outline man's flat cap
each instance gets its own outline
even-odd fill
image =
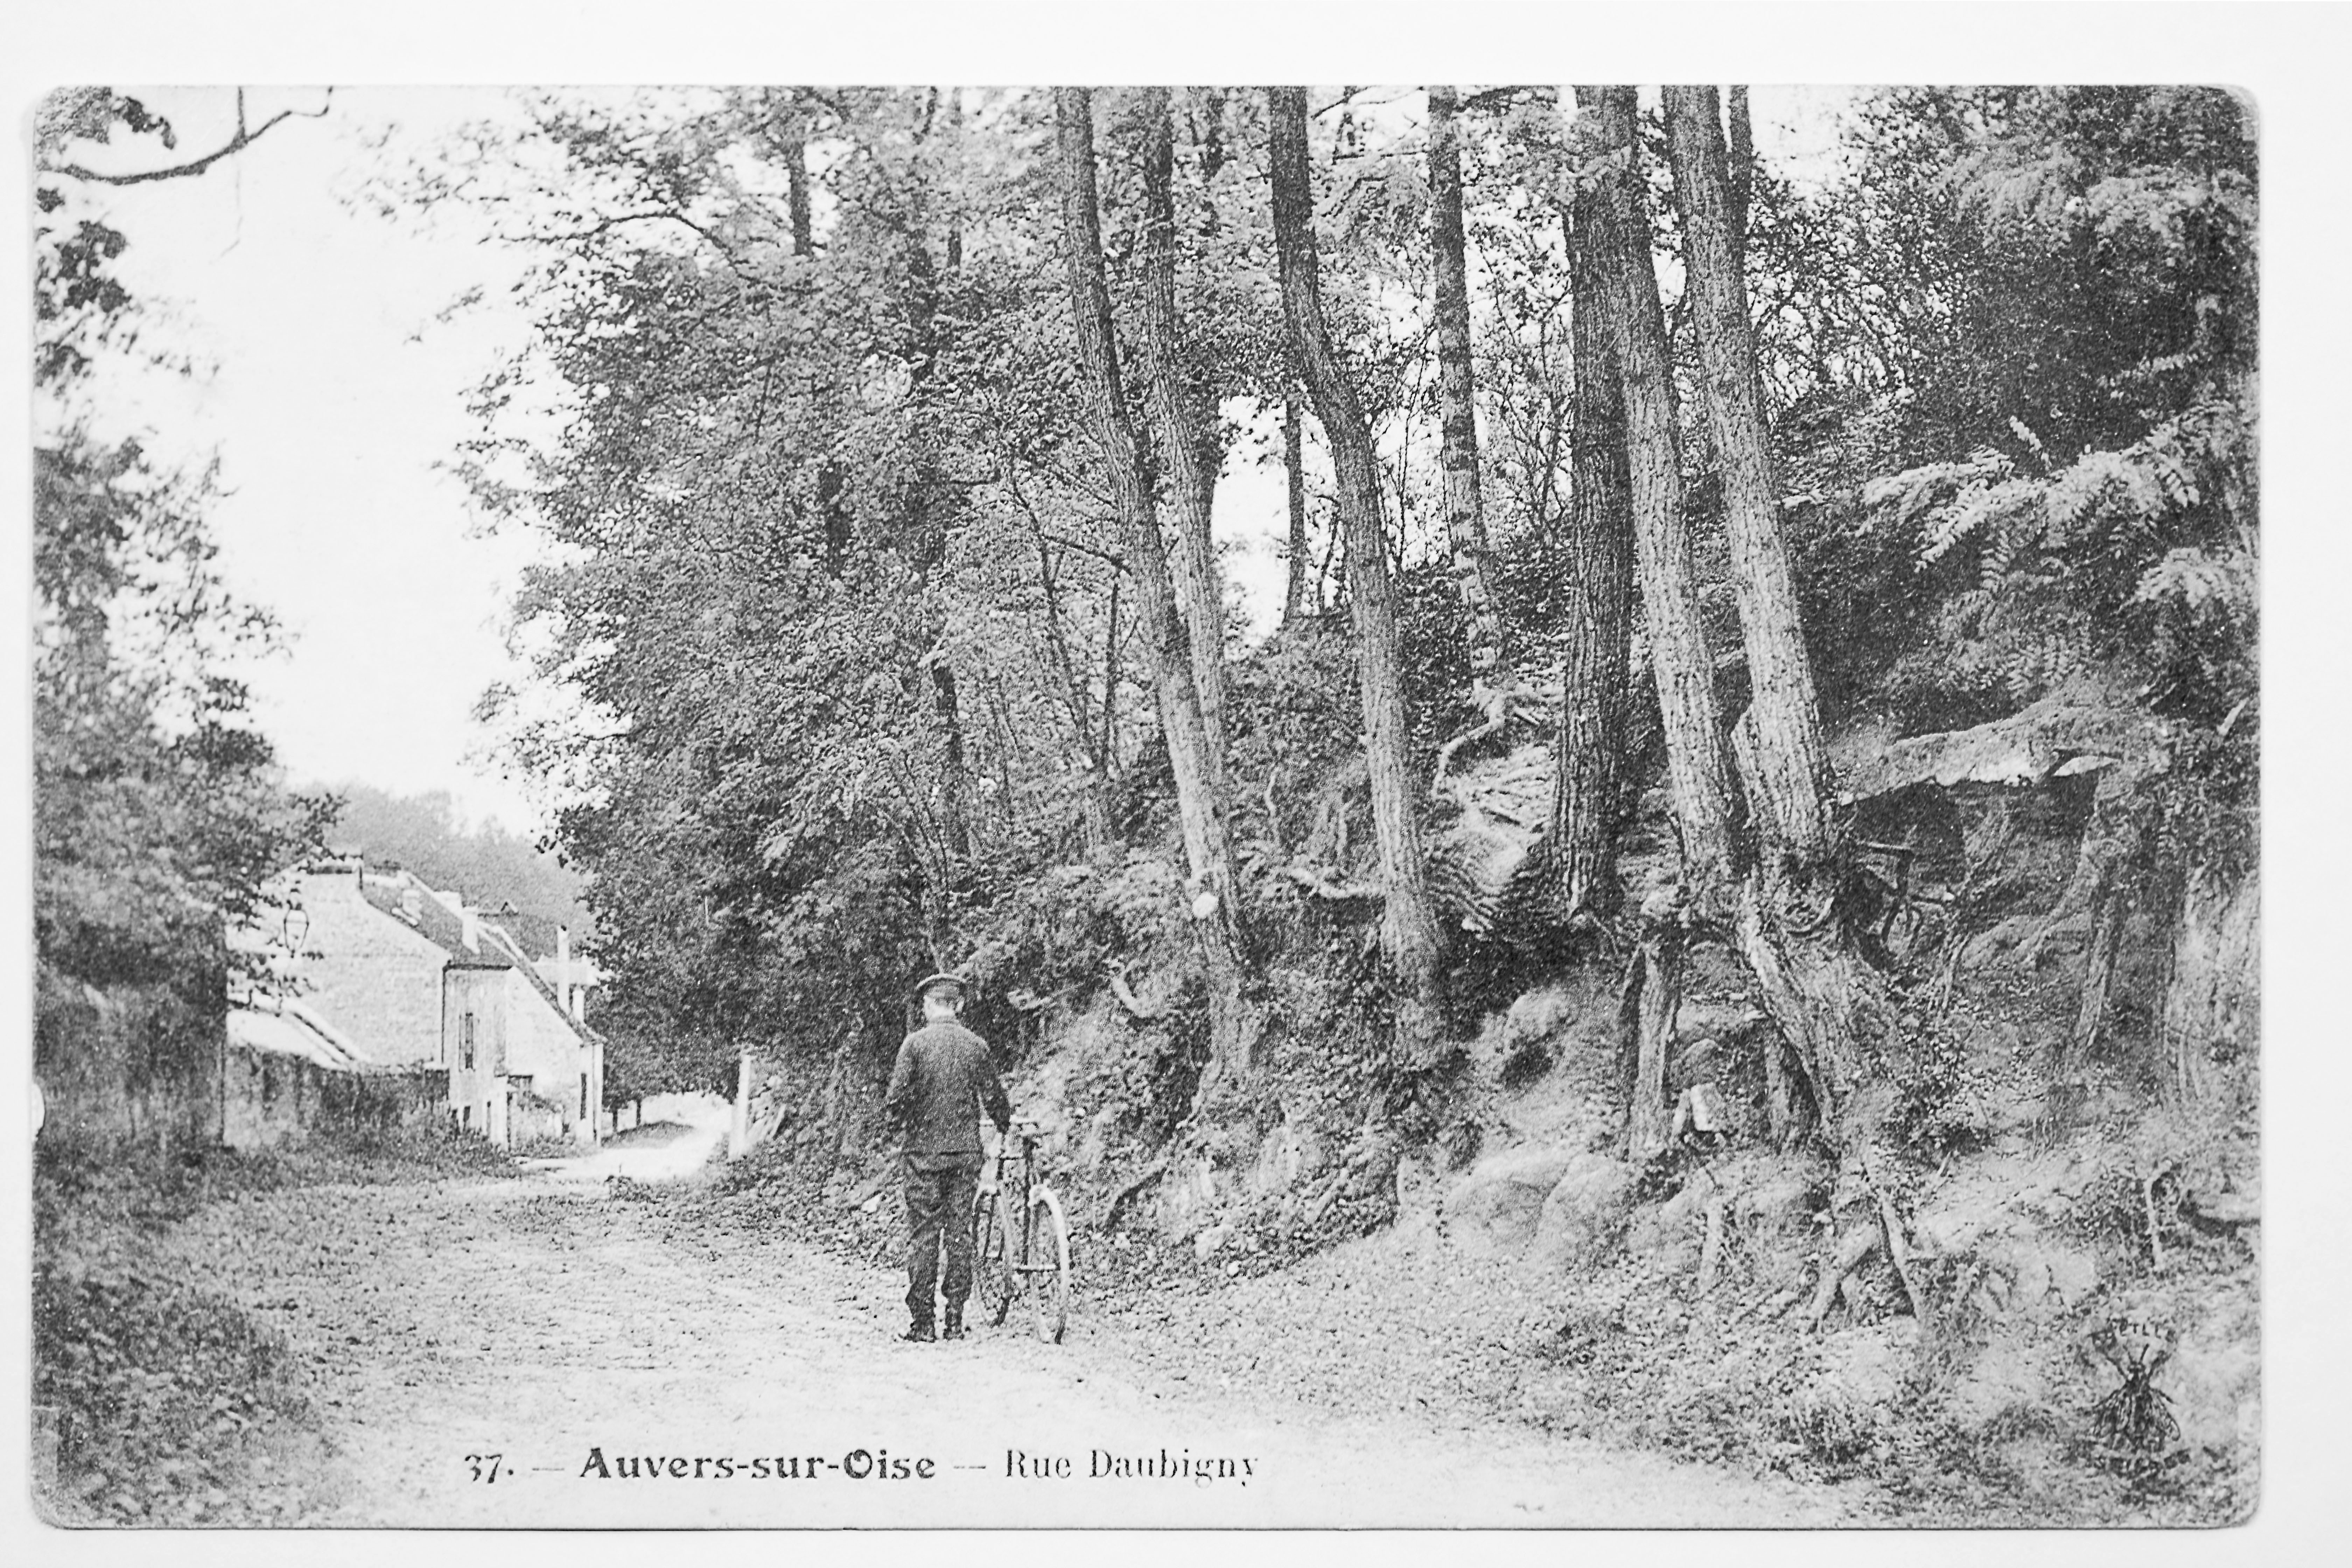
[[[916,989],[918,999],[937,990],[954,989],[960,995],[969,988],[967,981],[960,974],[950,972],[941,972],[931,974],[921,981]]]

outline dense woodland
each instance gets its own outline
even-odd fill
[[[782,89],[541,103],[526,148],[472,147],[411,194],[487,205],[546,247],[538,351],[484,392],[472,477],[482,503],[561,542],[518,610],[547,678],[580,693],[583,717],[528,731],[534,767],[574,791],[559,837],[589,876],[622,1028],[661,1039],[688,1077],[740,1049],[830,1054],[847,1031],[885,1050],[906,974],[952,961],[998,992],[1094,984],[1138,930],[1166,920],[1186,935],[1200,1079],[1246,1097],[1269,1000],[1250,980],[1307,919],[1377,920],[1381,962],[1365,994],[1394,1071],[1426,1070],[1474,1017],[1496,949],[1555,965],[1631,948],[1643,954],[1641,1073],[1656,1077],[1682,949],[1696,940],[1738,950],[1784,1043],[1773,1133],[1836,1148],[1872,1136],[1873,1094],[1914,1048],[1899,968],[1870,934],[1909,855],[1873,854],[1833,754],[2060,707],[2103,781],[2080,878],[2104,951],[2134,919],[2186,921],[2248,868],[2256,742],[2252,443],[2254,165],[2242,106],[2208,89],[1902,89],[1863,98],[1845,117],[1837,166],[1803,191],[1756,156],[1745,90],[1677,89],[1648,107],[1628,89],[981,91]],[[1531,739],[1557,756],[1551,820],[1507,888],[1450,903],[1431,837],[1454,803],[1432,773]],[[1283,626],[1255,644],[1237,634],[1213,495],[1253,434],[1279,430],[1290,495]],[[1662,782],[1676,857],[1629,890],[1617,852]],[[2140,1043],[2187,1074],[2202,1046],[2160,1026]],[[1636,1148],[1664,1141],[1655,1096],[1631,1106]],[[2105,1010],[2088,1002],[2073,1051],[2095,1047]]]
[[[1577,1068],[1558,1039],[1486,1062],[1500,1012],[1544,984],[1581,985],[1618,1160],[1645,1204],[1690,1191],[1689,1063],[1700,1046],[1738,1057],[1709,1133],[1811,1175],[1801,1320],[1900,1314],[1952,1344],[1978,1276],[1925,1239],[1931,1187],[1987,1146],[1986,1041],[2012,1041],[2042,1140],[2096,1123],[2132,1150],[2112,1226],[2144,1271],[2182,1257],[2182,1204],[2229,1229],[2215,1149],[2252,1138],[2257,778],[2256,163],[2247,106],[2212,88],[1890,89],[1855,97],[1827,161],[1785,169],[1760,156],[1744,88],[773,89],[541,95],[377,189],[402,212],[463,205],[538,254],[533,347],[479,390],[463,473],[488,516],[547,540],[514,626],[564,714],[498,690],[483,701],[560,809],[553,843],[585,882],[618,1087],[731,1086],[744,1052],[854,1127],[904,1027],[908,979],[952,964],[978,982],[976,1021],[1017,1073],[1065,1053],[1069,1116],[1129,1139],[1098,1223],[1182,1161],[1245,1166],[1269,1127],[1310,1127],[1378,1169],[1313,1209],[1383,1222],[1403,1199],[1350,1207],[1424,1150],[1463,1172],[1501,1125],[1496,1096]],[[254,915],[265,875],[320,842],[325,807],[278,789],[235,688],[194,655],[167,681],[121,650],[138,623],[178,647],[242,626],[203,574],[202,493],[64,419],[39,449],[39,933],[44,968],[96,977],[190,922]],[[131,319],[104,266],[124,237],[89,222],[42,231],[39,378],[68,402],[92,340]],[[1251,626],[1225,479],[1263,465],[1286,492],[1279,625]],[[58,134],[152,131],[135,101],[97,95]],[[1872,1258],[1885,1300],[1851,1289]]]

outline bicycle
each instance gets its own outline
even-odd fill
[[[976,1282],[981,1301],[993,1325],[1004,1323],[1016,1293],[1028,1296],[1037,1334],[1048,1342],[1060,1343],[1066,1328],[1069,1290],[1069,1234],[1058,1196],[1037,1177],[1035,1155],[1041,1130],[1033,1124],[1016,1123],[999,1142],[995,1156],[995,1184],[980,1191],[973,1214]]]

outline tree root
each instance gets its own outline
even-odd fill
[[[1147,1008],[1136,995],[1120,969],[1114,967],[1108,973],[1108,984],[1115,996],[1133,1017],[1145,1022],[1157,1021],[1161,1016],[1161,1012]]]
[[[1695,1297],[1703,1300],[1717,1284],[1726,1207],[1723,1198],[1718,1194],[1708,1199],[1705,1211],[1706,1231],[1700,1253]]]
[[[1804,1318],[1808,1329],[1818,1329],[1849,1276],[1885,1245],[1876,1227],[1861,1227],[1848,1234],[1824,1268]]]
[[[1116,1227],[1127,1205],[1148,1187],[1160,1179],[1165,1173],[1168,1163],[1164,1155],[1142,1173],[1123,1185],[1108,1202],[1096,1227],[1107,1233]]]
[[[1889,1200],[1883,1190],[1873,1188],[1885,1245],[1890,1262],[1911,1304],[1915,1320],[1920,1324],[1923,1338],[1933,1336],[1933,1315],[1928,1298],[1915,1274],[1910,1255],[1901,1226]]]

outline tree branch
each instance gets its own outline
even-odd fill
[[[278,124],[291,117],[323,118],[331,108],[332,88],[326,89],[329,100],[314,112],[285,109],[249,131],[245,123],[243,89],[237,90],[237,129],[230,140],[214,152],[186,163],[163,169],[121,174],[100,173],[78,164],[41,162],[38,172],[112,185],[127,185],[201,174],[213,164],[247,147]]]

